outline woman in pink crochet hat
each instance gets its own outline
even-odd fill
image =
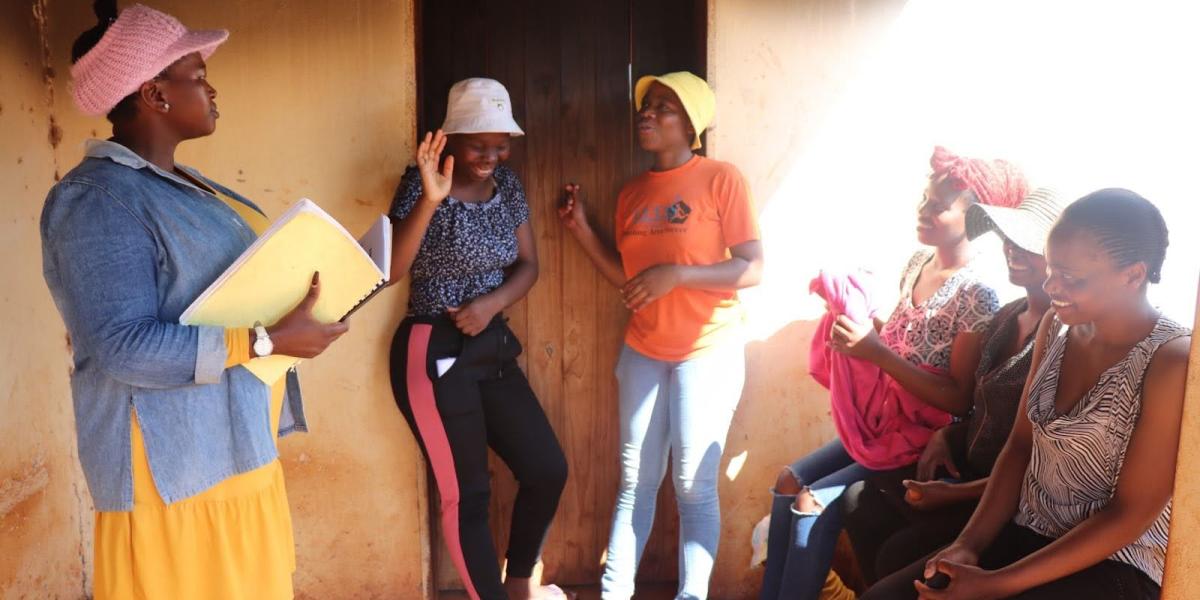
[[[77,106],[88,115],[106,115],[114,130],[110,140],[89,140],[84,160],[50,190],[41,219],[45,278],[68,330],[74,354],[72,385],[80,459],[96,509],[94,598],[255,599],[291,598],[295,562],[291,520],[276,444],[277,436],[306,429],[296,373],[263,383],[241,365],[253,357],[277,353],[299,357],[315,357],[347,330],[344,324],[321,324],[310,314],[321,284],[316,273],[306,299],[273,327],[229,329],[180,325],[178,316],[269,224],[264,214],[250,201],[174,160],[180,142],[213,134],[218,116],[215,89],[208,83],[205,59],[227,38],[227,31],[191,31],[171,16],[137,4],[117,15],[114,0],[95,2],[99,25],[81,35],[73,47],[73,93]]]

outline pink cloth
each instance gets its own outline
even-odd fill
[[[227,30],[190,30],[172,16],[138,3],[123,10],[94,47],[81,57],[71,68],[73,83],[73,94],[77,107],[86,115],[102,115],[108,113],[125,97],[137,90],[141,84],[152,79],[177,60],[197,51],[206,60],[228,36]]]
[[[1019,168],[1004,160],[988,160],[968,158],[957,155],[938,145],[931,156],[930,162],[934,177],[948,176],[959,190],[969,189],[974,193],[979,202],[985,205],[1012,208],[1020,204],[1030,190],[1028,182]]]
[[[830,390],[832,415],[840,439],[850,455],[857,463],[874,470],[894,469],[916,462],[933,432],[951,422],[951,415],[922,402],[874,364],[833,351],[828,342],[832,326],[839,315],[844,314],[857,322],[871,321],[873,314],[872,298],[864,282],[854,275],[831,274],[823,270],[810,284],[810,290],[826,300],[830,308],[820,322],[811,344],[809,372],[817,381]],[[923,364],[924,369],[938,374],[946,371]]]

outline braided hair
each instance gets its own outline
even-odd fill
[[[94,0],[93,5],[93,10],[98,20],[96,25],[80,34],[74,42],[72,47],[71,60],[72,64],[76,63],[99,43],[103,36],[118,16],[117,0]],[[131,118],[136,114],[136,105],[137,91],[121,100],[105,117],[113,123]]]
[[[1164,218],[1156,206],[1143,197],[1129,190],[1118,188],[1108,188],[1091,193],[1069,205],[1064,211],[1050,233],[1051,237],[1070,231],[1085,231],[1093,235],[1098,244],[1118,268],[1123,268],[1139,262],[1146,264],[1147,280],[1151,283],[1159,283],[1168,243],[1168,231]]]

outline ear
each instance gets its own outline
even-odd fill
[[[971,204],[978,202],[978,198],[972,190],[964,188],[959,192],[955,199],[955,204],[959,206],[964,212],[969,208]]]
[[[1148,272],[1147,265],[1143,262],[1137,262],[1122,269],[1120,276],[1124,284],[1128,286],[1132,289],[1137,289],[1147,284],[1148,280]]]
[[[153,80],[142,83],[137,92],[140,103],[151,112],[166,112],[168,103],[163,87],[156,80]]]

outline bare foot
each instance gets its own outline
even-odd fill
[[[521,578],[509,577],[503,584],[511,600],[575,600],[575,594],[566,592],[555,585],[539,585],[534,583],[532,578]]]

